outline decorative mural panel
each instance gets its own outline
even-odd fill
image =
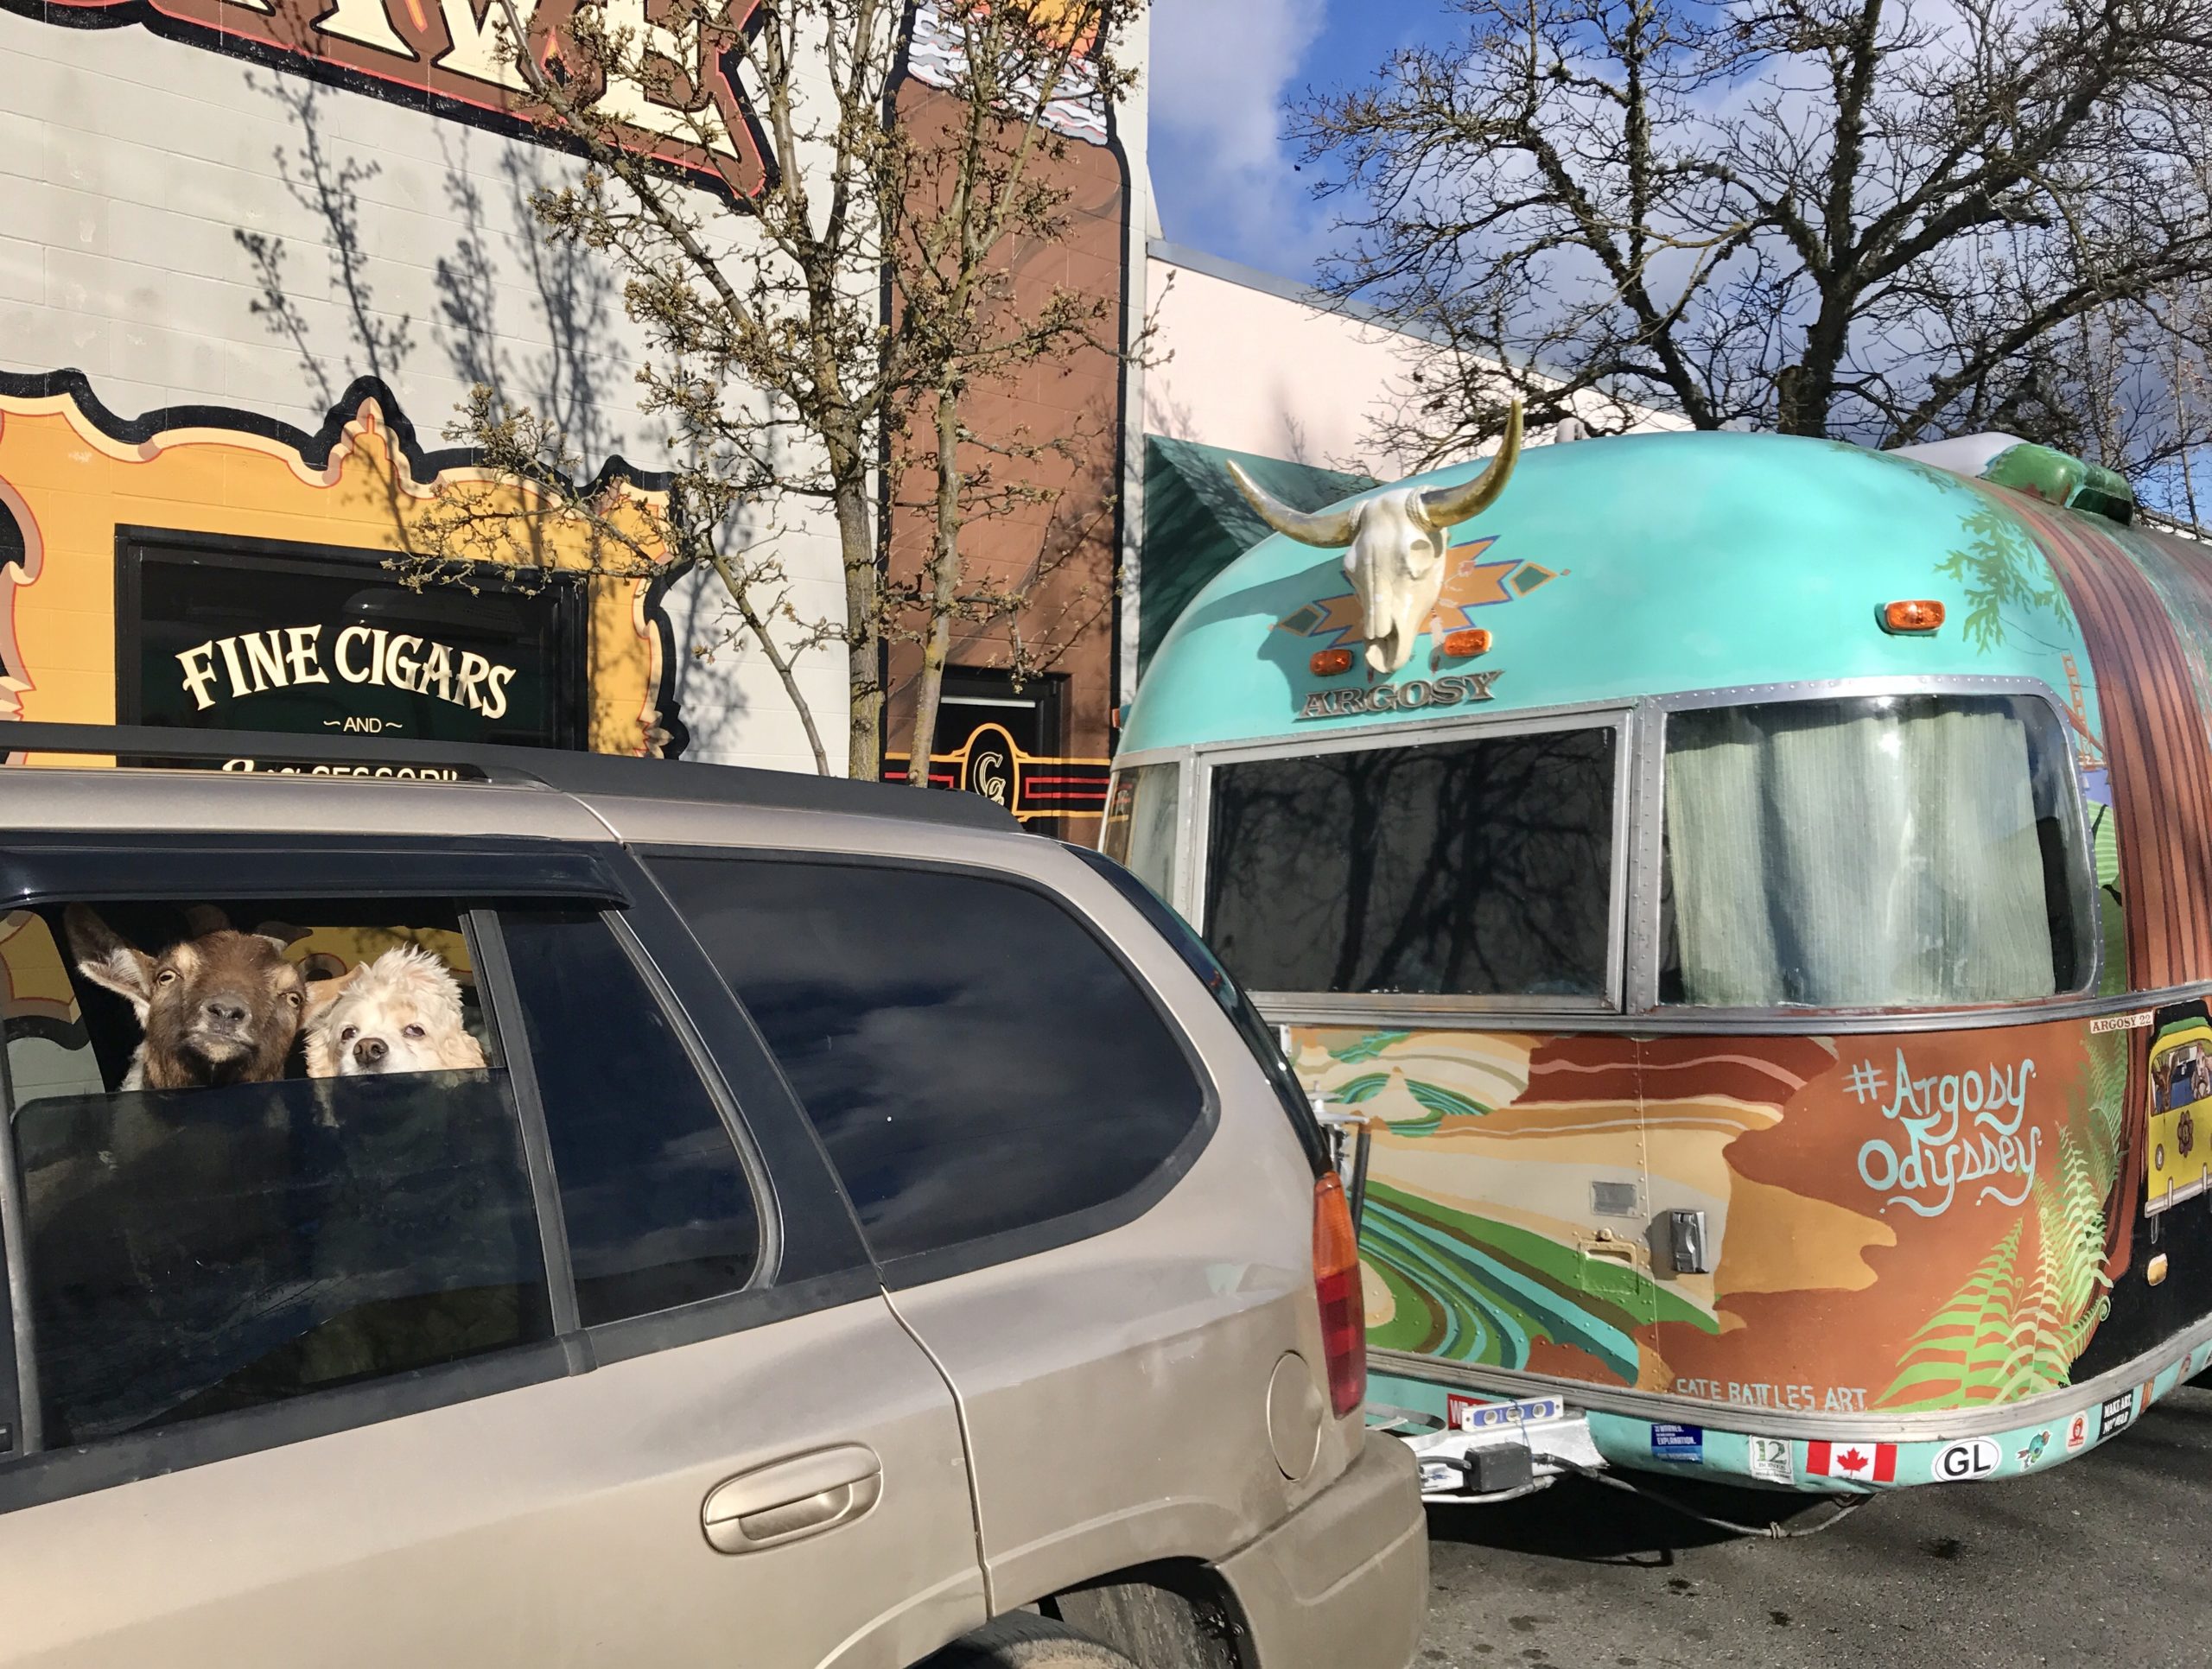
[[[1840,1414],[1892,1413],[2011,1402],[2065,1387],[2112,1310],[2123,1157],[2151,1122],[2126,1093],[2131,1054],[2147,1046],[2149,1028],[2080,1020],[1999,1029],[1806,1038],[1581,1036],[1300,1027],[1293,1031],[1297,1069],[1313,1092],[1369,1115],[1374,1137],[1363,1241],[1370,1342],[1382,1349],[1765,1410]],[[1703,1214],[1707,1272],[1676,1272],[1668,1226],[1675,1210]]]

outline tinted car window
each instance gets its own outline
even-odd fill
[[[29,1222],[29,1265],[48,1445],[79,1443],[270,1403],[551,1336],[538,1230],[505,1074],[460,1070],[171,1090],[48,1095],[18,1106],[14,1122]]]
[[[1060,1218],[1116,1198],[1145,1183],[1191,1134],[1204,1115],[1205,1095],[1178,1038],[1120,963],[1073,913],[1028,887],[966,873],[880,866],[665,857],[652,866],[725,980],[749,1011],[817,1127],[880,1260],[895,1260]]]
[[[605,921],[589,913],[536,913],[501,917],[546,1117],[583,1323],[598,1324],[738,1291],[751,1279],[760,1253],[760,1218],[731,1135],[670,1021]]]
[[[1327,1142],[1316,1117],[1312,1101],[1287,1060],[1280,1037],[1201,938],[1175,911],[1137,875],[1101,854],[1080,847],[1068,847],[1121,892],[1167,941],[1229,1017],[1249,1052],[1270,1081],[1317,1171],[1327,1169],[1332,1162]]]
[[[1616,739],[1608,727],[1259,760],[1217,767],[1212,776],[1205,927],[1208,940],[1246,986],[1265,992],[1603,997],[1606,989]]]

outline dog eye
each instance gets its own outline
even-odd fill
[[[358,1034],[358,1028],[353,1026],[344,1027],[340,1035],[340,1041],[346,1042],[353,1040]]]
[[[412,1039],[420,1039],[426,1036],[425,1029],[421,1025],[409,1025],[404,1028],[404,1036]]]

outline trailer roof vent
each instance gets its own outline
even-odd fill
[[[1984,479],[2125,525],[2133,519],[2134,504],[2131,488],[2119,473],[2056,450],[2000,433],[1989,432],[1896,449],[1897,454],[1972,479]]]

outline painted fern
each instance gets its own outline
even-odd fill
[[[2126,1052],[2122,1040],[2101,1037],[2091,1042],[2088,1073],[2059,1136],[2049,1171],[2035,1179],[2032,1210],[2015,1219],[1955,1295],[1908,1340],[1897,1377],[1877,1400],[1885,1406],[1910,1409],[2016,1400],[2063,1387],[2110,1307],[2109,1282],[2104,1272],[2107,1203],[2117,1176],[2125,1115]]]

